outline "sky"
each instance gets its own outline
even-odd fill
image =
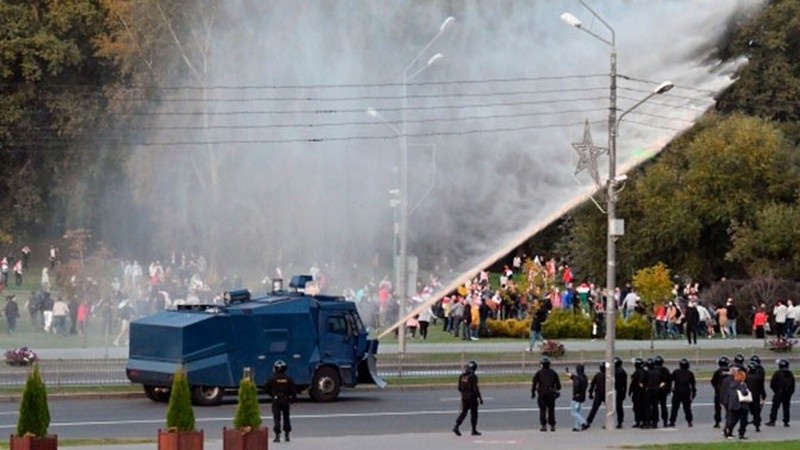
[[[399,211],[394,206],[401,179],[400,159],[405,147],[408,157],[408,249],[424,271],[451,268],[444,281],[456,283],[507,253],[545,225],[587,198],[595,183],[586,171],[575,174],[578,156],[571,144],[583,140],[586,122],[596,147],[607,147],[611,58],[610,31],[577,1],[380,1],[376,0],[265,2],[227,1],[211,31],[213,37],[204,72],[205,90],[191,77],[171,79],[163,102],[152,107],[151,128],[130,165],[132,188],[149,212],[154,237],[163,251],[190,250],[217,258],[229,277],[235,272],[273,276],[279,267],[285,276],[307,271],[312,264],[329,265],[342,285],[348,285],[376,261],[384,272],[390,268]],[[664,81],[674,82],[675,89],[651,99],[625,116],[618,133],[618,165],[622,170],[651,157],[713,104],[713,96],[731,82],[738,61],[723,64],[714,58],[714,46],[729,28],[763,2],[738,0],[599,0],[586,3],[614,29],[617,55],[617,109],[620,116]],[[571,28],[559,18],[566,11],[581,19],[583,29]],[[606,177],[607,158],[599,158],[599,179]],[[448,17],[454,18],[443,32],[439,28]]]

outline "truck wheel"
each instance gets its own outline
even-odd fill
[[[335,368],[328,366],[324,366],[317,370],[310,387],[310,395],[313,400],[319,402],[330,402],[337,399],[341,388],[341,382],[339,374]]]
[[[170,388],[164,387],[153,386],[145,385],[144,390],[145,395],[152,401],[161,403],[168,402],[170,395]]]
[[[224,393],[224,389],[220,387],[210,386],[195,386],[191,387],[192,401],[193,404],[199,406],[213,406],[221,404]]]

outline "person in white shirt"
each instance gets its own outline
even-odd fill
[[[622,303],[624,319],[628,319],[633,313],[638,303],[639,297],[633,289],[625,296]]]
[[[775,307],[773,309],[773,315],[775,322],[776,328],[775,332],[777,337],[781,337],[785,336],[786,332],[786,322],[788,310],[787,306],[780,300],[777,300]]]
[[[708,325],[712,320],[711,315],[709,311],[705,306],[698,302],[696,306],[698,311],[699,319],[699,329],[702,336],[709,337],[713,334],[709,334],[709,327],[712,331],[714,326],[710,327]]]

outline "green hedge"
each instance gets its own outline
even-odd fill
[[[555,339],[576,338],[583,339],[591,337],[592,323],[591,316],[581,313],[576,313],[571,310],[556,309],[550,312],[542,327],[544,339]],[[647,317],[639,314],[634,314],[626,321],[619,315],[616,320],[616,337],[620,339],[647,340],[651,335],[651,325]],[[520,320],[514,319],[500,320],[488,319],[486,323],[490,337],[497,337],[528,338],[530,334],[530,319]]]
[[[582,313],[576,313],[571,310],[557,309],[551,311],[543,325],[542,330],[545,339],[584,338],[590,338],[592,329],[592,320],[590,316]]]
[[[652,326],[647,317],[640,314],[634,314],[626,320],[619,316],[616,319],[616,337],[620,339],[646,340],[651,338]]]

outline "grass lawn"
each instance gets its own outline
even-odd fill
[[[734,440],[733,442],[729,441],[724,442],[706,443],[681,443],[661,445],[650,445],[624,448],[631,448],[653,450],[727,450],[732,448],[741,449],[780,450],[792,450],[800,448],[800,440],[784,441],[743,441]]]

